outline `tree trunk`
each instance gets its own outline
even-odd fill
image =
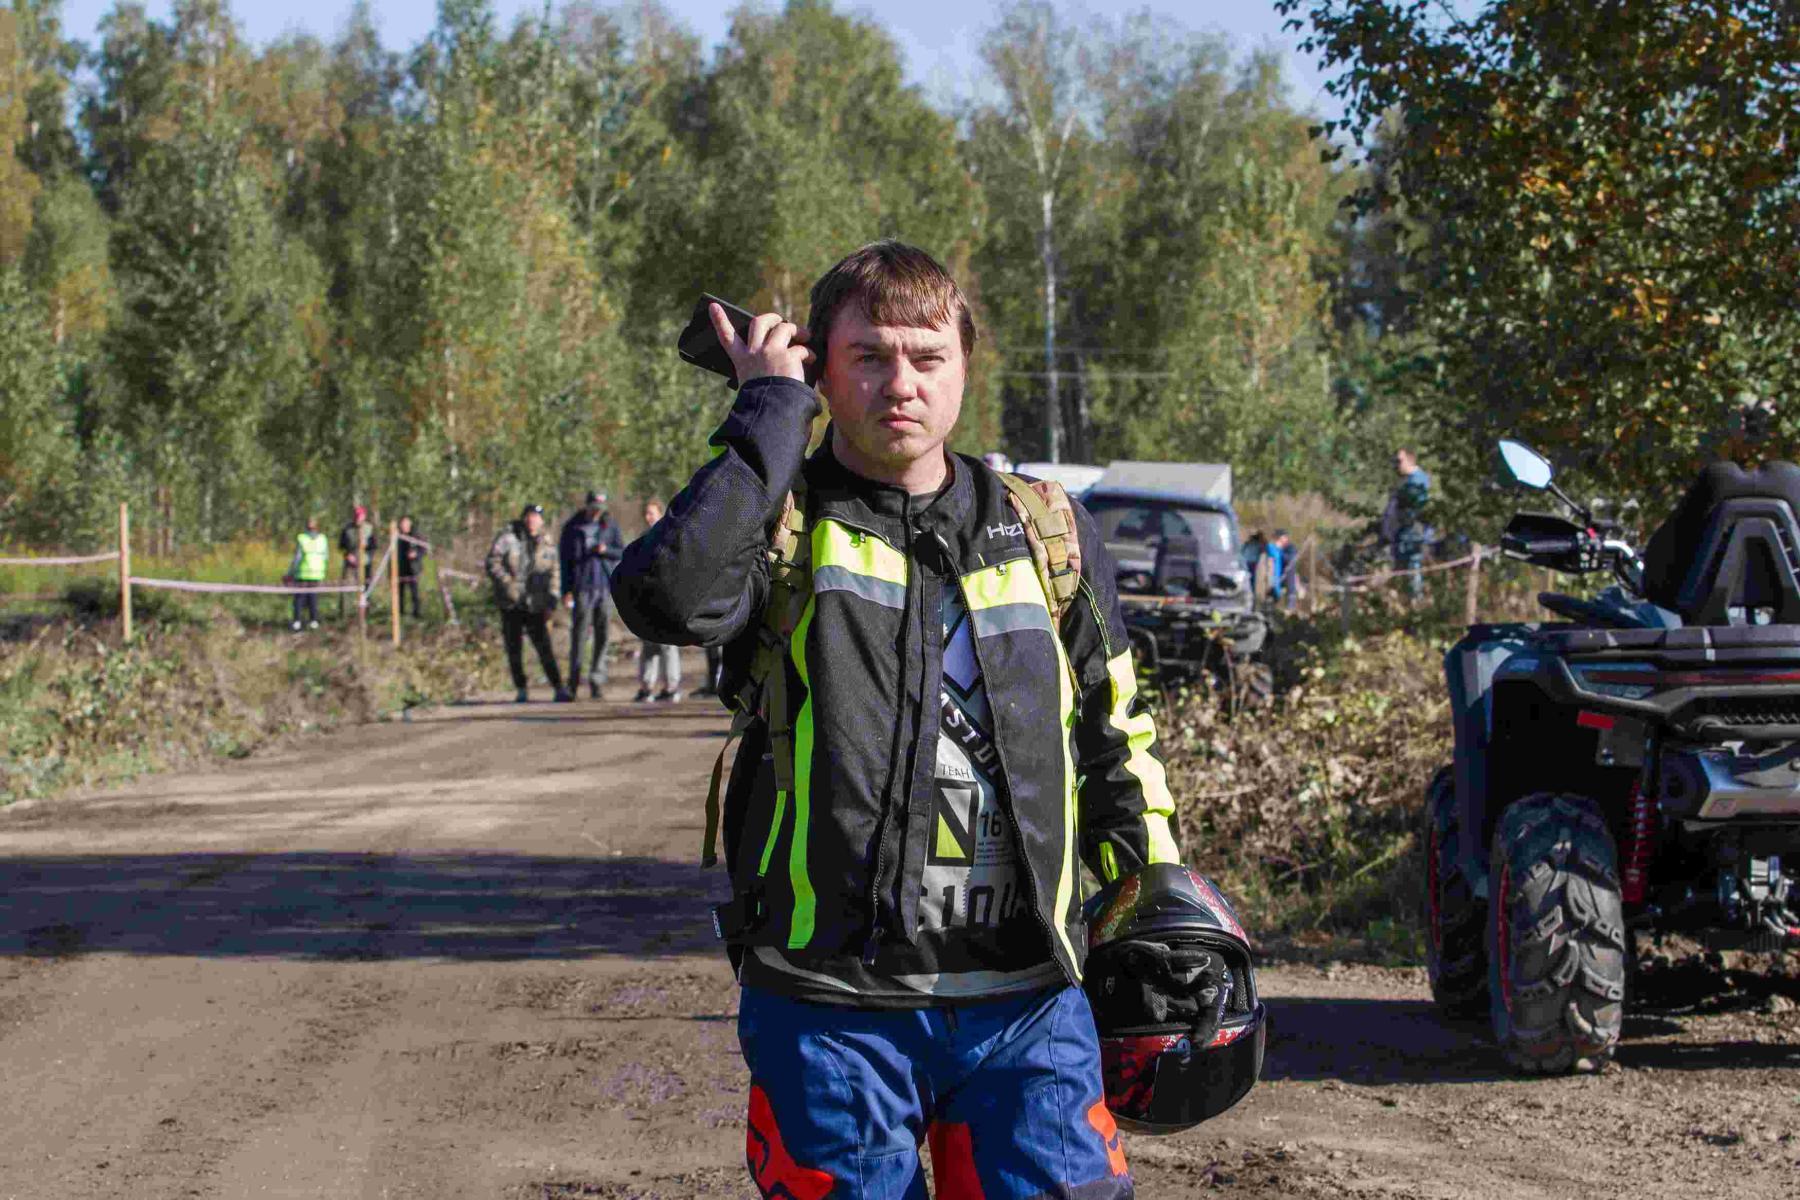
[[[1042,194],[1042,222],[1040,250],[1045,279],[1045,343],[1047,459],[1053,463],[1061,462],[1062,422],[1056,344],[1057,269],[1054,238],[1054,192],[1047,187]]]

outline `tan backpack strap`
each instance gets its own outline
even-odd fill
[[[1012,473],[1000,472],[999,477],[1008,489],[1013,507],[1026,528],[1026,535],[1039,576],[1058,624],[1079,588],[1081,556],[1072,503],[1062,485],[1048,481],[1030,483]]]
[[[709,868],[717,864],[717,839],[720,822],[723,772],[727,758],[738,739],[753,721],[753,713],[737,712],[734,716],[726,741],[717,758],[711,774],[709,789],[705,805],[705,826],[702,849],[702,865]]]
[[[767,549],[770,587],[759,631],[759,644],[752,658],[745,686],[732,701],[734,717],[727,743],[713,769],[706,806],[706,825],[702,850],[702,865],[709,867],[717,863],[716,843],[721,814],[721,789],[725,758],[733,743],[759,718],[767,723],[772,762],[778,790],[792,792],[795,776],[792,718],[789,708],[786,659],[792,635],[811,595],[810,541],[807,535],[804,489],[797,489],[786,496]]]

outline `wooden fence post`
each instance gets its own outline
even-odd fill
[[[1466,581],[1465,602],[1465,625],[1472,626],[1477,623],[1479,602],[1479,584],[1482,556],[1482,547],[1478,544],[1473,547]]]
[[[129,511],[127,502],[121,502],[119,508],[119,578],[122,632],[122,640],[128,644],[132,638],[131,561]]]
[[[356,597],[358,657],[359,672],[366,673],[367,661],[366,649],[367,645],[367,594],[359,582]],[[361,575],[360,569],[352,574],[352,578],[360,581]]]
[[[400,585],[400,546],[396,520],[390,520],[389,568],[390,572],[391,632],[392,645],[398,649],[401,644]]]
[[[1306,615],[1310,618],[1315,615],[1317,606],[1316,592],[1319,579],[1317,564],[1318,545],[1316,535],[1309,539],[1308,552],[1308,570],[1307,574],[1308,588],[1306,595]]]

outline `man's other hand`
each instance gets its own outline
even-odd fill
[[[563,600],[564,607],[572,609],[574,607],[575,599],[572,593],[564,595]]]
[[[806,366],[814,361],[815,355],[806,345],[806,332],[777,314],[767,313],[754,317],[744,338],[740,339],[720,305],[711,304],[709,314],[719,340],[730,358],[740,383],[763,377],[784,377],[806,382]]]

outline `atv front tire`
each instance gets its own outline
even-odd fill
[[[1425,859],[1425,887],[1423,909],[1428,975],[1434,999],[1442,1013],[1456,1020],[1484,1016],[1488,1000],[1487,958],[1485,943],[1487,904],[1476,895],[1460,862],[1465,843],[1455,794],[1453,766],[1445,766],[1436,773],[1427,789],[1423,820],[1423,840]]]
[[[1510,1063],[1528,1073],[1552,1073],[1599,1066],[1611,1055],[1621,1034],[1628,958],[1615,844],[1594,802],[1580,795],[1537,793],[1514,802],[1503,814],[1492,842],[1487,946],[1490,1012],[1495,1039]]]

